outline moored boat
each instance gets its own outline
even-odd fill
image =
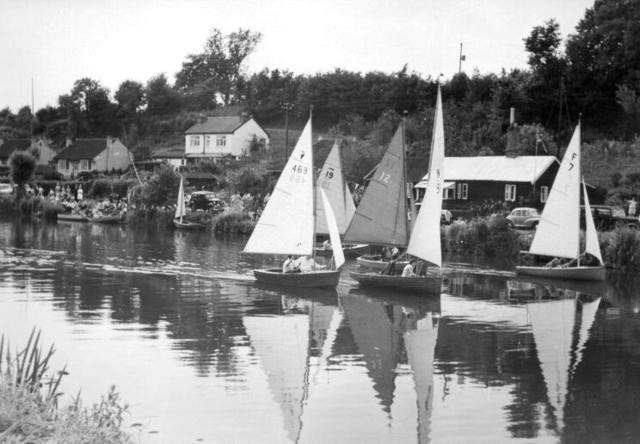
[[[111,224],[115,224],[119,223],[124,222],[126,217],[124,213],[120,214],[110,215],[104,215],[91,217],[90,222],[96,223]]]
[[[202,224],[185,220],[186,212],[183,181],[183,177],[181,176],[179,189],[178,196],[174,218],[173,223],[174,227],[179,229],[196,230],[205,228],[206,227]]]
[[[60,221],[86,222],[89,222],[89,218],[83,215],[75,213],[58,213],[57,216],[57,220]]]

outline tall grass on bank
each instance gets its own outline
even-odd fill
[[[503,216],[495,214],[487,217],[479,217],[462,224],[454,224],[444,227],[441,233],[443,250],[451,254],[478,257],[516,256],[520,250],[528,248],[530,240],[527,236],[523,236],[511,229],[508,222]]]
[[[38,215],[47,220],[56,221],[58,213],[64,212],[64,208],[59,202],[52,202],[38,196],[24,195],[17,202],[14,194],[0,197],[0,215],[7,216],[12,216],[29,217]]]
[[[12,354],[9,342],[5,340],[4,335],[0,338],[0,443],[107,443],[132,443],[131,437],[122,430],[123,420],[128,407],[122,404],[113,386],[106,397],[89,409],[83,407],[79,397],[69,406],[60,409],[58,402],[61,380],[66,373],[64,370],[52,376],[49,366],[50,361],[55,351],[53,345],[45,352],[40,341],[40,333],[33,329],[25,348]]]
[[[616,270],[622,275],[630,275],[640,273],[640,231],[624,227],[600,234],[600,244],[603,255],[603,260],[608,267]]]
[[[214,231],[221,233],[229,233],[250,234],[253,230],[255,226],[255,222],[251,218],[249,214],[245,212],[235,211],[228,211],[214,217],[212,222]]]

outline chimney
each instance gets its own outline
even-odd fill
[[[107,136],[106,139],[106,146],[108,147],[112,146],[111,145],[114,141],[114,140],[111,136]]]

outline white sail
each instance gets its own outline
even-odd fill
[[[433,380],[435,349],[438,332],[438,324],[433,325],[433,319],[432,314],[430,311],[425,318],[418,320],[417,329],[406,331],[404,335],[405,344],[408,362],[412,370],[417,398],[418,420],[418,443],[429,443],[429,434],[433,397]]]
[[[292,153],[285,166],[270,198],[250,238],[245,247],[244,252],[249,253],[306,255],[311,255],[315,238],[314,231],[313,190],[313,163],[312,136],[311,119],[306,125]]]
[[[339,145],[336,141],[328,156],[318,177],[316,185],[317,192],[316,203],[316,234],[329,234],[329,228],[326,222],[324,211],[324,207],[321,203],[321,199],[319,194],[320,190],[324,191],[334,211],[335,217],[340,235],[344,234],[355,212],[355,208],[354,204],[343,177],[340,156]]]
[[[571,374],[573,375],[581,362],[584,349],[590,333],[590,330],[593,325],[601,299],[599,296],[595,301],[582,303],[582,309],[580,327],[578,334],[578,341],[576,347],[575,359],[572,368]]]
[[[529,315],[538,358],[546,386],[549,403],[553,409],[559,432],[564,428],[564,408],[568,391],[573,333],[575,325],[576,299],[563,299],[555,301],[532,303],[527,305]]]
[[[561,163],[546,203],[529,252],[540,255],[569,258],[576,258],[579,254],[579,227],[580,205],[580,143],[580,124],[575,130]]]
[[[323,206],[323,211],[326,216],[326,223],[330,237],[331,246],[332,246],[335,268],[338,269],[344,264],[345,260],[340,238],[340,235],[332,207],[323,189],[320,189],[320,193]]]
[[[603,264],[597,233],[593,219],[587,193],[586,186],[583,181],[583,188],[585,212],[585,224],[586,228],[585,233],[585,251],[598,258],[600,264]]]
[[[408,254],[416,256],[440,267],[442,263],[441,256],[440,223],[444,174],[444,158],[445,144],[442,108],[440,88],[438,90],[431,148],[429,171],[429,177],[425,193],[409,242],[407,250]]]
[[[186,215],[185,202],[183,182],[183,178],[181,176],[177,203],[174,218],[178,219],[182,219]]]

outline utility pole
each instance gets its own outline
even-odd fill
[[[288,138],[288,128],[289,130],[288,121],[288,117],[289,111],[293,109],[293,104],[290,103],[285,101],[286,102],[281,102],[281,108],[285,113],[285,151],[284,162],[286,163],[288,156],[288,147],[289,143]]]
[[[462,61],[464,61],[466,60],[466,56],[462,54],[463,48],[463,44],[461,41],[460,45],[459,60],[459,67],[458,74],[462,73],[461,72],[461,67]]]

